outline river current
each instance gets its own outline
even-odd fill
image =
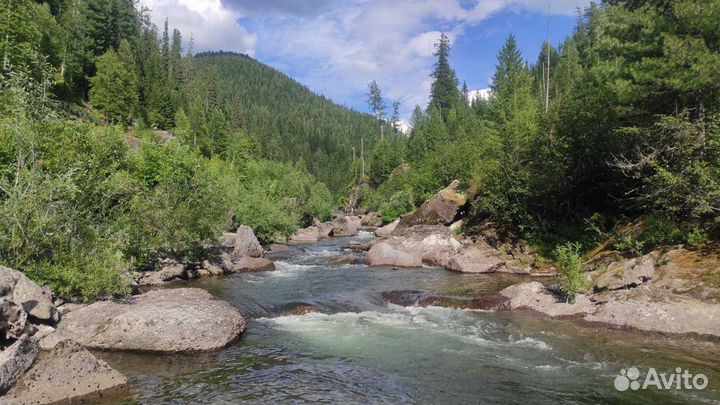
[[[351,240],[368,240],[369,233],[358,237],[330,239],[304,246],[277,263],[276,272],[243,274],[194,282],[183,285],[202,288],[240,308],[248,320],[247,332],[239,342],[217,353],[170,356],[126,353],[97,353],[129,378],[130,386],[126,392],[104,399],[109,404],[453,404],[720,404],[720,344],[622,331],[613,331],[561,321],[546,320],[526,313],[488,312],[432,307],[403,307],[386,303],[382,296],[383,291],[413,289],[460,297],[492,294],[509,285],[528,279],[519,276],[460,274],[434,268],[396,270],[355,265],[328,266],[328,260],[345,253],[341,248]],[[702,390],[643,388],[618,392],[613,383],[621,370],[634,366],[644,374],[652,367],[659,373],[673,374],[677,367],[706,375],[710,384]],[[319,312],[300,315],[288,314],[290,309],[302,305],[313,305]]]

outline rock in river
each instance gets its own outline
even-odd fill
[[[46,287],[41,287],[34,283],[21,272],[6,267],[0,266],[0,297],[23,307],[29,316],[33,317],[40,320],[49,320],[55,322],[58,320],[58,315],[52,300],[51,291]]]
[[[22,377],[8,394],[0,398],[0,404],[49,404],[59,402],[70,402],[94,394],[98,394],[109,389],[124,387],[127,383],[126,377],[92,354],[77,343],[69,340],[59,342],[47,356],[43,357]]]
[[[171,353],[212,351],[226,346],[239,338],[245,328],[245,320],[237,309],[226,302],[218,299],[207,292],[197,288],[180,288],[153,291],[123,300],[98,302],[68,313],[60,323],[58,329],[65,338],[74,340],[89,348],[112,350],[127,350]]]

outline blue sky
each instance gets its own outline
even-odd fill
[[[141,4],[152,9],[153,19],[158,26],[168,17],[170,26],[180,28],[186,39],[192,34],[196,51],[223,50],[246,53],[282,71],[319,93],[361,111],[367,111],[365,92],[369,81],[376,79],[388,101],[397,100],[402,103],[402,116],[407,117],[416,104],[426,106],[433,61],[433,45],[442,31],[449,35],[453,43],[451,62],[461,81],[465,80],[472,91],[487,88],[495,67],[497,53],[510,33],[515,34],[522,52],[529,61],[535,61],[547,33],[547,6],[551,7],[551,42],[558,44],[571,32],[576,19],[575,8],[588,6],[589,0],[242,0],[140,0]]]

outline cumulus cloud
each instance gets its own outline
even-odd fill
[[[139,0],[140,5],[150,9],[152,21],[161,29],[167,17],[170,27],[180,29],[185,39],[184,44],[188,44],[191,35],[193,38],[195,51],[218,50],[232,51],[254,55],[257,40],[257,36],[251,33],[237,22],[243,16],[239,11],[228,8],[219,0]]]
[[[442,30],[454,41],[470,27],[481,23],[495,13],[505,10],[545,13],[548,1],[528,0],[222,0],[139,0],[153,10],[153,19],[159,27],[168,16],[171,25],[180,29],[187,38],[192,32],[197,50],[223,49],[255,55],[256,49],[264,61],[289,73],[312,89],[341,102],[349,103],[363,99],[368,81],[377,80],[386,98],[402,101],[402,115],[407,116],[415,105],[425,105],[430,88],[434,46]],[[549,0],[552,14],[572,15],[578,6],[585,6],[590,0]]]

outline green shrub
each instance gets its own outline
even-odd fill
[[[689,246],[695,248],[699,248],[703,247],[709,243],[710,239],[707,233],[703,229],[698,227],[699,228],[695,228],[686,235],[686,241]]]
[[[406,190],[402,190],[394,194],[385,202],[379,206],[379,211],[385,222],[391,222],[403,215],[413,210],[414,208],[412,192]]]
[[[575,295],[586,291],[589,287],[589,283],[587,278],[582,269],[582,262],[580,253],[581,245],[577,243],[565,243],[567,244],[557,246],[554,252],[555,259],[560,271],[557,280],[563,292],[567,294],[570,300],[574,300]]]

